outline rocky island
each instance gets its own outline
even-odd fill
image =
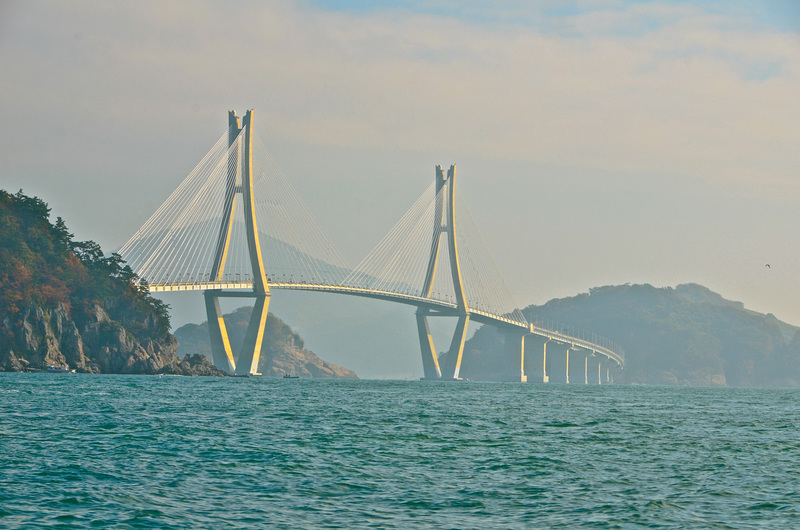
[[[267,318],[261,352],[257,371],[263,375],[277,377],[290,376],[317,378],[334,378],[357,379],[357,375],[352,371],[321,359],[314,353],[306,349],[302,338],[280,319],[270,313]],[[174,331],[178,341],[178,351],[179,355],[199,353],[211,358],[208,327],[206,321],[202,324],[187,324]],[[253,307],[242,307],[224,316],[232,348],[235,352],[243,341]]]

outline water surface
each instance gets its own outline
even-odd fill
[[[38,374],[0,374],[0,527],[66,527],[111,526],[120,528],[253,527],[292,528],[410,528],[655,527],[784,528],[800,526],[800,444],[797,431],[800,390],[376,381],[345,381]]]

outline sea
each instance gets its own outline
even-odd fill
[[[30,373],[0,373],[0,527],[5,528],[587,528],[800,528],[800,390],[790,389],[709,388],[503,383],[137,376]]]

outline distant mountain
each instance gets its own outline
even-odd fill
[[[598,287],[574,297],[552,300],[541,306],[530,306],[522,311],[529,321],[548,319],[599,334],[619,344],[626,352],[625,370],[614,374],[615,382],[638,384],[716,385],[774,387],[800,387],[800,328],[781,322],[771,314],[762,314],[745,309],[740,302],[730,301],[700,285],[690,284],[661,288],[645,284]],[[461,375],[474,380],[511,378],[519,369],[518,359],[503,359],[502,346],[503,335],[485,325],[467,342]],[[526,374],[541,377],[542,341],[526,340]],[[573,368],[581,376],[570,380],[583,380],[583,359],[576,355]],[[548,359],[563,354],[549,348]]]
[[[303,340],[282,321],[270,313],[266,322],[258,370],[262,375],[280,377],[285,375],[316,378],[337,378],[356,379],[357,375],[352,371],[321,359],[315,354],[305,348]],[[208,325],[205,321],[202,325],[188,324],[179,328],[174,332],[178,342],[178,355],[202,354],[211,360]],[[233,351],[238,351],[243,341],[252,311],[252,307],[242,307],[224,316],[227,331]]]

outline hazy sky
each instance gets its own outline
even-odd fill
[[[256,109],[258,130],[270,151],[353,266],[370,250],[434,178],[434,165],[458,163],[460,191],[520,306],[587,291],[592,286],[630,282],[663,286],[696,281],[751,308],[800,325],[800,2],[644,2],[592,0],[568,2],[381,2],[295,2],[39,2],[0,2],[0,188],[42,196],[80,239],[96,239],[107,251],[121,246],[189,172],[227,127],[227,109]]]

